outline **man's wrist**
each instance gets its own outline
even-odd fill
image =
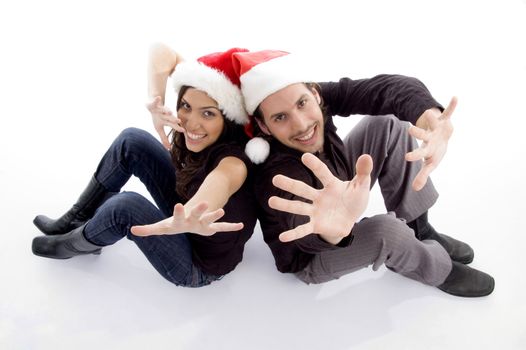
[[[354,238],[354,235],[351,233],[349,233],[349,234],[342,239],[341,239],[339,243],[336,244],[336,246],[341,247],[346,247],[350,246]]]
[[[342,247],[348,246],[352,241],[353,237],[352,233],[351,232],[352,228],[350,229],[348,233],[336,236],[332,236],[320,235],[323,240],[335,246]]]
[[[433,118],[438,119],[441,115],[442,113],[440,109],[436,107],[435,107],[428,109],[422,113],[420,117],[418,118],[416,122],[416,126],[422,129],[427,130],[429,126],[428,119],[429,118]]]

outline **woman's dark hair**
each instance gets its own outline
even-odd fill
[[[173,130],[170,132],[172,145],[170,153],[176,170],[176,192],[185,201],[191,197],[188,191],[188,185],[196,173],[204,164],[207,159],[211,147],[216,144],[223,143],[233,143],[243,145],[248,141],[248,137],[244,131],[244,127],[228,119],[221,113],[224,120],[224,126],[222,132],[217,141],[200,152],[192,152],[187,149],[184,135]],[[178,111],[181,107],[181,102],[182,98],[188,89],[193,87],[187,86],[182,86],[178,94],[176,107]]]
[[[326,111],[323,100],[321,92],[321,88],[318,83],[309,82],[307,83],[302,83],[311,91],[315,90],[320,97],[320,108],[321,108],[324,120],[326,119]],[[261,137],[270,142],[271,136],[267,135],[262,131],[257,123],[254,123],[254,128],[253,133],[254,137]],[[254,119],[256,119],[264,123],[264,119],[259,104],[253,114]]]

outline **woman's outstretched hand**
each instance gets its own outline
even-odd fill
[[[134,226],[130,228],[133,235],[140,236],[163,235],[186,233],[189,232],[198,234],[204,236],[210,236],[218,232],[237,231],[243,229],[243,223],[238,223],[216,222],[225,214],[222,208],[210,212],[206,212],[208,205],[206,202],[201,202],[186,213],[184,205],[180,203],[176,204],[174,208],[173,216],[153,224],[148,225]]]

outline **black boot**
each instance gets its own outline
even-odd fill
[[[495,281],[490,275],[457,262],[453,261],[453,266],[451,272],[443,283],[437,287],[441,290],[449,294],[462,297],[480,297],[489,295],[493,292]]]
[[[39,215],[34,218],[33,222],[40,231],[47,235],[57,235],[66,233],[82,225],[94,215],[96,209],[106,200],[116,193],[114,192],[109,192],[93,176],[88,185],[72,208],[59,218],[55,220],[43,215]]]
[[[32,250],[35,255],[43,257],[58,259],[67,259],[77,255],[90,254],[101,254],[101,246],[98,246],[88,241],[84,236],[83,232],[85,225],[83,225],[65,234],[50,236],[39,236],[34,238],[32,244]]]
[[[414,230],[416,238],[421,241],[429,239],[438,241],[443,246],[450,256],[453,261],[459,262],[464,264],[468,264],[472,262],[474,257],[474,251],[469,245],[446,235],[436,232],[434,228],[428,222],[427,212],[426,212],[413,221],[407,224]]]

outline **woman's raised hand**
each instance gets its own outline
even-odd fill
[[[160,96],[156,96],[152,101],[146,104],[147,109],[150,111],[155,129],[159,135],[162,143],[165,148],[169,150],[171,147],[168,137],[168,135],[165,131],[164,127],[166,126],[171,128],[178,132],[185,132],[184,128],[180,124],[180,119],[173,115],[172,111],[164,105]]]

